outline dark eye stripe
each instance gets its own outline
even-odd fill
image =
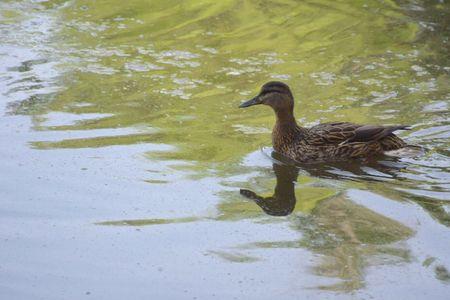
[[[282,93],[282,91],[274,89],[270,90],[265,90],[261,92],[261,95],[263,95],[271,93]]]

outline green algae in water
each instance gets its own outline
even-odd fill
[[[364,8],[363,1],[331,3],[327,2],[303,3],[287,1],[275,7],[268,3],[229,1],[223,3],[187,1],[182,4],[155,2],[145,4],[139,1],[89,4],[79,0],[76,4],[63,10],[69,24],[61,33],[72,47],[70,51],[76,61],[65,88],[51,104],[50,110],[82,113],[94,111],[113,114],[113,117],[90,124],[78,124],[60,129],[84,130],[117,127],[128,127],[143,123],[162,129],[160,135],[148,139],[155,142],[178,145],[179,151],[158,153],[156,158],[192,160],[200,162],[224,162],[235,161],[244,154],[269,140],[269,135],[244,135],[232,126],[238,124],[270,128],[273,121],[272,113],[267,110],[237,111],[236,106],[244,99],[256,92],[260,84],[270,79],[282,79],[291,85],[297,97],[297,116],[307,123],[319,120],[346,119],[358,122],[370,122],[371,108],[362,106],[356,107],[353,98],[367,98],[368,89],[382,93],[396,92],[395,87],[416,77],[409,70],[417,58],[409,46],[418,32],[418,26],[398,11],[393,3],[372,3]],[[94,147],[95,139],[73,143],[51,144],[51,147]],[[81,99],[92,106],[74,109],[72,103]],[[98,147],[117,143],[98,138]],[[188,120],[178,120],[173,116],[187,114],[193,117]],[[144,142],[137,136],[123,142],[133,143]],[[380,84],[365,83],[366,78],[376,78]],[[353,64],[351,73],[345,71],[349,64]],[[35,147],[49,147],[44,143],[37,143]],[[410,102],[415,94],[401,100]],[[323,107],[336,107],[331,111],[324,111]],[[396,54],[406,56],[398,60]],[[278,15],[286,18],[281,22]],[[146,67],[145,72],[136,71]],[[389,80],[381,76],[390,76]],[[89,9],[78,9],[85,6]]]

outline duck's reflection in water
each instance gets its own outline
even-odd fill
[[[307,248],[313,252],[321,255],[321,259],[313,269],[316,274],[322,276],[342,279],[338,283],[318,287],[322,289],[350,292],[365,286],[364,275],[367,265],[391,264],[410,261],[409,250],[401,246],[400,241],[408,239],[413,234],[413,230],[395,220],[382,215],[356,203],[344,192],[318,202],[308,214],[296,208],[296,182],[300,171],[305,171],[312,175],[327,178],[342,179],[342,177],[349,179],[365,176],[372,176],[375,181],[395,177],[402,165],[389,168],[386,165],[368,162],[357,164],[342,163],[298,166],[290,164],[281,164],[282,157],[273,152],[272,157],[277,160],[273,164],[273,169],[277,180],[273,196],[263,197],[248,189],[241,189],[240,193],[253,201],[266,213],[272,216],[287,216],[295,211],[297,213],[290,219],[291,227],[302,233],[302,239],[295,241],[286,241],[254,243],[244,246],[244,248]],[[298,192],[301,193],[301,188],[297,187]],[[371,170],[369,175],[366,170]]]
[[[269,197],[260,196],[254,191],[247,189],[240,189],[240,194],[253,201],[267,214],[273,216],[286,216],[290,214],[294,211],[296,203],[295,184],[297,180],[300,170],[307,172],[311,176],[329,179],[342,179],[358,181],[385,181],[394,179],[398,171],[405,166],[394,159],[387,161],[365,161],[362,165],[359,161],[347,162],[338,162],[323,164],[299,164],[275,152],[271,152],[271,157],[274,162],[272,166],[276,177],[276,184],[273,195]]]
[[[294,210],[296,204],[295,183],[297,180],[299,169],[294,166],[275,163],[273,163],[273,167],[276,177],[276,184],[273,196],[267,197],[260,196],[248,189],[241,189],[240,193],[244,196],[252,200],[263,209],[263,211],[269,215],[276,216],[285,216],[291,214]]]
[[[300,164],[273,151],[269,152],[263,149],[264,153],[274,161],[273,168],[277,181],[273,197],[262,197],[249,190],[241,189],[241,194],[252,200],[262,208],[267,214],[275,216],[283,216],[293,212],[296,203],[295,194],[295,183],[299,173],[306,173],[308,177],[337,180],[336,182],[354,182],[363,183],[370,190],[375,190],[377,194],[393,200],[404,201],[413,201],[419,205],[436,220],[444,226],[450,227],[450,215],[448,211],[448,201],[436,198],[435,194],[441,193],[444,198],[448,192],[447,183],[436,181],[434,173],[448,172],[446,168],[416,165],[410,170],[411,163],[405,162],[398,157],[388,156],[380,157],[376,159],[360,161],[359,160],[312,164]],[[418,155],[425,152],[416,152],[411,153]],[[422,197],[423,193],[429,197]]]

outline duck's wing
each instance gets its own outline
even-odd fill
[[[354,142],[365,142],[376,141],[390,135],[397,130],[405,130],[409,129],[408,126],[402,125],[387,126],[375,125],[363,125],[345,122],[338,122],[336,123],[323,123],[310,128],[307,139],[309,144],[317,146],[331,144],[342,144]]]

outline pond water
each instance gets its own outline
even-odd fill
[[[450,6],[448,1],[289,1],[142,1],[144,0],[0,1],[0,202],[0,299],[274,299],[328,298],[333,299],[447,299],[450,292],[450,40]],[[319,164],[294,168],[273,163],[269,142],[274,115],[266,106],[239,110],[239,103],[257,93],[260,85],[269,80],[280,80],[290,84],[296,99],[295,114],[300,125],[308,126],[327,121],[346,121],[374,124],[411,124],[412,130],[400,134],[407,142],[424,146],[428,150],[418,157],[386,158],[370,163]]]

